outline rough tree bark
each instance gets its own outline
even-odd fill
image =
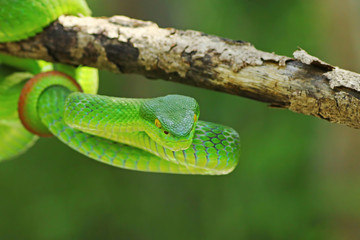
[[[294,58],[287,57],[265,52],[258,50],[249,43],[241,41],[235,41],[190,30],[184,31],[171,28],[159,28],[155,23],[132,19],[122,16],[116,16],[109,18],[101,18],[62,16],[43,31],[34,37],[18,42],[0,43],[0,53],[23,57],[32,58],[75,65],[85,65],[119,73],[137,73],[153,79],[158,78],[192,85],[250,98],[267,103],[274,107],[287,108],[295,112],[315,116],[333,122],[343,124],[355,128],[360,128],[360,74],[338,68],[309,55],[303,50],[294,51]]]

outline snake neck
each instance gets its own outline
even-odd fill
[[[77,129],[90,134],[117,141],[123,133],[130,133],[144,131],[144,124],[142,119],[139,114],[140,108],[146,99],[138,99],[118,98],[88,94],[86,94],[75,92],[68,96],[65,104],[64,117],[66,124],[75,129]]]

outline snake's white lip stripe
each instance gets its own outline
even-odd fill
[[[190,140],[191,139],[187,140],[180,140],[170,141],[166,141],[166,143],[180,143],[189,142]]]

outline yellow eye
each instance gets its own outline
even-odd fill
[[[194,114],[194,122],[198,121],[197,120],[197,116],[198,115]]]
[[[162,128],[160,127],[162,126],[159,120],[157,119],[155,119],[155,124],[158,128]]]

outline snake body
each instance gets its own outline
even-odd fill
[[[232,171],[236,165],[239,157],[239,134],[231,128],[217,124],[198,120],[200,114],[198,105],[195,99],[178,95],[170,95],[163,97],[149,99],[117,98],[97,95],[97,73],[95,69],[84,67],[74,68],[64,65],[0,55],[0,160],[13,157],[27,150],[36,140],[38,136],[53,135],[72,148],[89,157],[114,166],[142,171],[190,174],[226,174]],[[50,0],[0,0],[0,8],[8,11],[0,10],[0,42],[14,41],[31,37],[61,14],[79,14],[88,15],[90,11],[84,1]],[[30,22],[21,27],[18,23],[25,20]],[[13,21],[15,15],[19,16]]]
[[[84,0],[0,0],[0,42],[5,42],[21,40],[33,36],[37,33],[41,32],[44,27],[62,15],[77,15],[81,14],[86,16],[91,14],[91,12]]]

